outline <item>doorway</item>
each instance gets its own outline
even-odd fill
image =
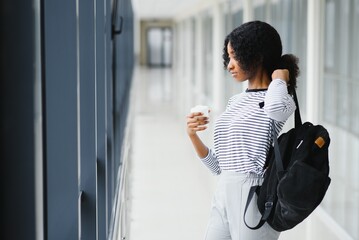
[[[172,29],[169,27],[152,27],[147,30],[147,63],[149,67],[172,67],[172,50],[173,42]]]

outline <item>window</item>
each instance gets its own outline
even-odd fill
[[[358,88],[359,76],[355,66],[359,65],[358,49],[356,45],[359,39],[359,32],[355,24],[359,19],[359,5],[357,0],[347,0],[343,1],[333,0],[327,0],[325,9],[326,11],[325,23],[324,70],[324,91],[325,95],[324,104],[324,119],[329,122],[345,130],[353,133],[359,137],[359,131],[357,125],[359,118],[357,113],[358,107],[358,95],[356,91]]]
[[[234,7],[234,3],[230,2],[228,2],[225,7],[224,9],[225,19],[225,24],[226,34],[229,34],[233,29],[237,27],[243,23],[243,10],[241,9],[237,9]],[[225,68],[223,71],[224,75],[225,95],[225,100],[228,101],[230,97],[234,96],[234,95],[239,93],[242,92],[243,84],[241,84],[234,80]]]
[[[359,64],[359,51],[357,44],[359,37],[359,31],[357,25],[359,18],[359,0],[325,0],[325,7],[324,50],[324,62],[323,117],[325,121],[335,126],[338,131],[332,131],[332,139],[336,145],[332,147],[331,158],[336,160],[331,162],[331,175],[334,180],[323,203],[325,210],[355,239],[359,239],[359,231],[357,227],[359,223],[359,217],[357,213],[359,209],[358,174],[359,164],[357,160],[359,156],[358,144],[359,146],[359,127],[359,75],[356,68]]]
[[[283,48],[283,54],[291,53],[299,58],[299,62],[300,74],[297,80],[297,86],[298,84],[297,93],[302,115],[306,113],[306,72],[307,28],[307,0],[281,0],[279,1],[272,1],[270,9],[271,10],[269,19],[271,24],[275,27],[281,36]]]
[[[212,100],[213,96],[213,63],[213,21],[211,12],[206,12],[203,18],[203,28],[204,34],[203,45],[204,49],[203,54],[203,60],[204,67],[203,65],[204,75],[204,90],[206,97]]]

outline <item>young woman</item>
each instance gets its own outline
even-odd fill
[[[205,240],[267,240],[278,239],[279,233],[266,224],[257,230],[252,230],[246,227],[243,220],[244,210],[250,187],[262,183],[265,170],[265,161],[272,142],[272,131],[279,133],[288,117],[294,112],[296,107],[290,89],[296,88],[296,78],[299,72],[296,56],[290,55],[282,55],[282,46],[280,37],[276,30],[268,24],[260,21],[254,21],[243,24],[232,31],[225,39],[223,53],[224,65],[236,81],[241,82],[248,81],[248,89],[230,98],[225,111],[220,115],[215,124],[214,135],[214,149],[209,149],[200,139],[196,132],[205,130],[208,119],[200,113],[192,113],[187,116],[187,132],[199,157],[212,172],[220,176],[216,192],[212,204],[210,218],[206,233]],[[251,225],[257,224],[261,216],[254,200],[246,213],[246,221]],[[271,129],[271,119],[275,120],[275,129]]]

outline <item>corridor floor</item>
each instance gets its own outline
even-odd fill
[[[133,102],[131,107],[134,107],[132,129],[132,152],[128,170],[129,206],[128,214],[129,224],[129,239],[136,240],[194,240],[203,239],[204,232],[206,227],[215,178],[202,164],[196,157],[185,132],[185,116],[178,116],[175,105],[172,70],[166,69],[152,69],[138,68],[135,73],[134,81]]]

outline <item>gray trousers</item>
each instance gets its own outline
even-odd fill
[[[250,187],[254,185],[262,184],[263,178],[254,174],[246,174],[228,171],[222,171],[218,182],[217,189],[213,198],[209,222],[206,230],[205,240],[275,240],[279,238],[279,232],[275,231],[266,223],[259,230],[251,230],[244,224],[243,217],[245,207]],[[247,210],[246,217],[246,221],[250,226],[254,226],[258,223],[261,216],[256,204],[257,196],[255,196]]]

